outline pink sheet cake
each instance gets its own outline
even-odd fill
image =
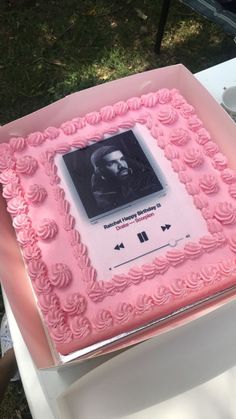
[[[43,321],[54,345],[59,354],[65,355],[139,327],[235,285],[236,259],[236,173],[227,166],[227,160],[191,106],[176,89],[161,89],[156,92],[123,101],[64,123],[59,128],[49,127],[43,132],[35,132],[25,137],[11,138],[9,142],[0,144],[0,180],[9,211]]]

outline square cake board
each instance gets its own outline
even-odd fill
[[[113,104],[120,100],[126,100],[130,97],[145,94],[164,87],[179,89],[189,103],[195,107],[197,113],[228,159],[230,168],[236,169],[236,162],[234,157],[236,129],[235,125],[227,114],[209,94],[205,89],[182,64],[176,65],[134,75],[75,93],[60,100],[38,111],[5,125],[0,128],[0,142],[6,142],[13,136],[25,136],[32,132],[45,129],[49,126],[58,126],[65,121],[80,116],[109,104]],[[15,317],[27,346],[35,363],[38,368],[46,368],[59,366],[61,362],[53,356],[42,324],[20,252],[15,237],[10,218],[6,211],[5,199],[0,198],[0,216],[1,220],[0,231],[0,277]],[[141,341],[159,333],[169,330],[179,325],[184,324],[210,311],[235,298],[235,288],[226,293],[221,293],[215,298],[207,300],[204,304],[198,304],[190,309],[171,314],[168,318],[158,322],[150,329],[126,338],[123,342],[116,342],[100,346],[99,350],[85,354],[85,358],[119,349]]]

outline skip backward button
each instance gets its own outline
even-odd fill
[[[122,243],[118,244],[113,248],[116,250],[120,250],[122,247],[124,250],[124,244]]]

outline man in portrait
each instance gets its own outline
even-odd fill
[[[104,211],[119,207],[142,197],[162,189],[162,186],[155,174],[150,165],[142,163],[136,159],[131,161],[131,159],[125,156],[123,151],[117,147],[112,145],[104,145],[97,149],[93,152],[90,159],[94,171],[91,180],[91,188],[93,195],[98,207]]]

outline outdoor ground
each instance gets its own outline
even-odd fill
[[[6,123],[38,109],[72,92],[131,74],[176,63],[184,63],[193,73],[236,56],[236,47],[231,37],[222,32],[218,26],[210,23],[182,5],[177,0],[173,1],[163,42],[161,55],[155,55],[153,49],[161,1],[145,0],[109,0],[82,0],[0,0],[0,90],[1,94],[0,107],[0,124]],[[20,384],[11,386],[0,410],[0,419],[27,419],[31,417]],[[4,310],[0,299],[0,315]]]

